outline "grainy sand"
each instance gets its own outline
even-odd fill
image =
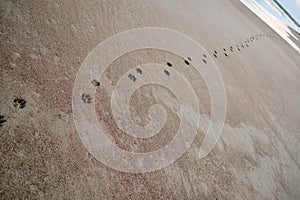
[[[0,199],[183,199],[300,199],[300,146],[300,55],[266,25],[237,0],[231,1],[216,0],[190,1],[169,0],[127,1],[94,0],[88,1],[46,1],[42,0],[24,1],[13,1],[1,0],[0,21],[1,56],[0,61],[0,115],[3,116],[0,131]],[[203,45],[218,66],[224,82],[227,96],[227,115],[222,135],[211,153],[205,159],[198,159],[197,150],[203,138],[203,133],[207,128],[207,122],[211,114],[209,93],[202,77],[193,77],[193,66],[188,72],[177,66],[184,66],[182,59],[176,55],[158,50],[138,50],[122,56],[114,62],[106,73],[106,77],[114,84],[123,73],[136,65],[151,62],[165,64],[168,60],[174,65],[174,69],[187,73],[187,77],[196,80],[191,82],[199,99],[203,123],[190,149],[171,165],[158,171],[142,174],[133,174],[117,171],[108,167],[97,160],[85,149],[77,133],[72,116],[72,90],[76,74],[85,57],[99,43],[114,34],[130,29],[149,26],[162,27],[176,30],[190,36]],[[111,115],[109,97],[101,87],[97,90],[96,107],[97,113],[106,130],[119,146],[125,149],[138,152],[145,152],[161,148],[171,140],[180,120],[173,110],[167,110],[170,117],[161,133],[148,141],[130,138],[119,130]],[[157,86],[141,88],[132,98],[131,105],[133,120],[144,126],[147,122],[147,108],[157,102],[155,94],[164,90]],[[241,44],[251,36],[264,35],[258,37],[243,48]],[[228,56],[224,56],[224,47]],[[212,55],[217,51],[217,58]]]

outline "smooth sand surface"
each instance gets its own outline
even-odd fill
[[[1,126],[0,131],[0,199],[210,199],[300,199],[300,146],[300,55],[264,23],[237,0],[231,1],[218,0],[188,1],[171,0],[127,1],[96,0],[86,1],[46,1],[42,0],[24,1],[13,1],[1,0],[0,23],[1,56],[0,61],[0,103]],[[128,70],[140,64],[152,62],[163,64],[172,63],[174,69],[186,75],[194,89],[200,102],[201,124],[192,146],[181,157],[168,167],[152,172],[141,174],[134,174],[117,171],[105,165],[93,157],[82,144],[73,121],[72,110],[72,91],[76,75],[84,59],[93,48],[108,37],[129,29],[152,26],[173,29],[183,33],[201,43],[218,67],[224,82],[227,98],[227,108],[226,119],[220,139],[208,156],[203,159],[198,159],[198,152],[211,114],[209,93],[202,77],[195,72],[191,63],[188,67],[179,56],[162,50],[144,49],[131,52],[118,58],[105,73],[105,78],[113,84]],[[158,135],[147,141],[130,137],[120,130],[112,118],[109,95],[104,88],[98,87],[96,97],[96,109],[99,120],[112,140],[123,149],[138,152],[147,152],[161,148],[171,140],[180,120],[176,114],[179,106],[167,107],[168,119],[165,126]],[[143,125],[147,124],[148,107],[159,102],[160,93],[171,93],[168,89],[152,85],[142,88],[133,95],[130,103],[133,120],[138,124]],[[243,47],[240,45],[253,36],[257,38]],[[218,57],[213,57],[216,50]],[[226,49],[227,57],[222,49]]]

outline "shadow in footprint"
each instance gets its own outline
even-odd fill
[[[92,101],[92,97],[88,94],[83,93],[81,97],[82,101],[85,103],[86,103],[90,104]]]
[[[90,82],[95,86],[98,87],[100,86],[100,82],[94,79],[94,80]]]
[[[164,73],[168,76],[170,76],[170,72],[166,70],[164,70]]]
[[[186,60],[184,60],[184,61],[186,65],[190,65],[190,63]]]
[[[15,108],[19,108],[22,109],[26,107],[26,105],[27,101],[23,99],[19,98],[17,98],[13,100],[13,105]]]
[[[6,122],[6,119],[5,121],[4,116],[0,115],[0,126],[1,128],[2,124]]]
[[[129,79],[135,82],[136,81],[136,77],[134,75],[130,74],[128,76]]]
[[[137,73],[142,74],[142,70],[139,68],[136,69]]]
[[[174,66],[171,64],[173,63],[168,62],[167,61],[167,65],[170,67]]]

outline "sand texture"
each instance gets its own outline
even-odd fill
[[[139,0],[92,0],[88,1],[70,0],[59,1],[37,0],[26,1],[12,0],[1,0],[0,19],[0,106],[1,123],[0,132],[0,199],[300,199],[300,55],[263,22],[237,0]],[[116,59],[105,72],[103,79],[114,86],[123,74],[141,64],[154,63],[165,65],[170,62],[172,69],[160,73],[171,79],[173,69],[185,75],[194,89],[199,102],[201,123],[191,147],[178,159],[167,167],[148,173],[127,173],[110,168],[95,158],[83,145],[73,120],[72,93],[76,75],[85,58],[100,42],[113,35],[129,29],[142,27],[162,27],[178,31],[187,35],[201,44],[207,50],[198,54],[207,54],[202,67],[210,67],[209,58],[215,62],[224,82],[227,102],[226,120],[221,135],[216,145],[206,158],[199,159],[198,150],[204,137],[212,111],[209,91],[202,76],[196,73],[192,57],[188,64],[181,57],[173,53],[157,49],[142,49],[130,52]],[[170,142],[178,129],[180,120],[177,114],[180,107],[176,102],[176,98],[169,89],[155,84],[143,86],[131,96],[130,105],[131,116],[134,122],[142,126],[149,122],[148,110],[151,105],[159,103],[165,107],[168,118],[162,130],[155,136],[148,140],[129,136],[119,129],[112,115],[109,91],[100,85],[97,89],[95,99],[95,108],[99,122],[103,125],[105,132],[117,146],[128,151],[141,152],[156,151]],[[138,77],[128,77],[131,82],[135,83],[135,79],[143,76],[142,72],[138,71]],[[175,86],[185,92],[185,87],[179,82]],[[160,101],[163,95],[168,95],[169,102]],[[89,97],[84,96],[82,101],[89,102]]]

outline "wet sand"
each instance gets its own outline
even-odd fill
[[[32,199],[277,199],[299,199],[300,175],[300,150],[299,146],[300,114],[300,55],[263,22],[238,1],[195,1],[173,1],[169,0],[133,1],[44,1],[36,0],[29,3],[22,1],[1,1],[0,24],[1,29],[0,86],[1,157],[0,195],[1,199],[27,198]],[[205,131],[208,127],[207,122],[211,114],[209,93],[202,77],[194,74],[192,61],[189,67],[181,58],[174,54],[158,50],[138,50],[125,55],[113,62],[105,75],[114,84],[123,73],[139,64],[153,62],[164,64],[171,63],[174,69],[186,74],[192,85],[199,100],[202,123],[190,149],[171,165],[160,170],[143,174],[133,174],[117,171],[108,167],[93,157],[83,146],[75,127],[72,114],[72,91],[76,75],[84,59],[93,48],[108,37],[126,30],[141,27],[162,27],[176,30],[190,36],[201,44],[213,59],[220,71],[224,82],[227,99],[226,121],[218,143],[206,158],[200,160],[197,155]],[[129,137],[122,133],[113,120],[110,108],[109,96],[100,85],[96,95],[96,111],[107,132],[120,147],[129,151],[145,152],[161,148],[171,140],[178,125],[177,107],[167,110],[169,119],[159,135],[147,142]],[[162,88],[154,86],[143,88],[134,95],[131,103],[134,120],[144,126],[147,122],[147,109],[154,103],[158,102],[154,95]],[[142,94],[149,93],[150,97]]]

